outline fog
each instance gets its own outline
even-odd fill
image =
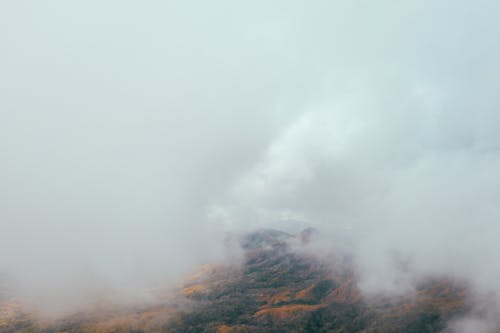
[[[222,240],[226,232],[265,227],[294,231],[311,224],[329,236],[333,247],[347,247],[355,254],[363,288],[368,291],[391,291],[409,288],[406,273],[395,269],[394,256],[408,260],[412,274],[444,274],[471,281],[479,290],[498,290],[500,267],[497,259],[500,209],[500,82],[499,3],[495,1],[319,1],[258,2],[80,1],[8,1],[0,4],[0,271],[6,272],[22,295],[35,303],[64,308],[107,290],[132,294],[150,284],[174,280],[199,263],[226,258]]]

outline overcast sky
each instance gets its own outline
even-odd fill
[[[18,1],[0,2],[0,270],[7,272],[27,296],[60,304],[81,296],[79,291],[104,289],[131,290],[157,280],[174,278],[197,263],[224,256],[218,245],[225,232],[266,226],[293,231],[303,225],[314,225],[337,241],[349,243],[363,274],[362,286],[368,290],[393,289],[400,272],[392,268],[394,252],[411,259],[413,271],[425,274],[445,273],[472,279],[480,288],[497,288],[500,275],[498,236],[500,232],[500,1],[212,1]]]

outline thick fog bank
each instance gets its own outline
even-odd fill
[[[37,303],[51,303],[55,308],[80,303],[103,290],[134,294],[149,284],[173,280],[200,262],[225,259],[224,232],[264,226],[287,230],[311,224],[331,236],[333,247],[341,243],[354,252],[362,275],[362,287],[369,291],[405,289],[405,275],[394,266],[395,256],[409,261],[412,274],[445,274],[470,280],[480,289],[497,291],[500,278],[499,250],[500,146],[500,82],[499,4],[495,1],[383,1],[253,2],[249,5],[232,1],[203,2],[65,1],[14,1],[0,4],[0,196],[0,270],[8,273],[20,293]]]

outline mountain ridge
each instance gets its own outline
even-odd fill
[[[356,273],[349,260],[338,257],[322,257],[298,249],[314,241],[315,229],[308,229],[296,235],[272,229],[261,229],[242,235],[239,241],[244,253],[241,265],[202,266],[199,272],[188,278],[174,296],[161,303],[139,307],[126,307],[93,314],[77,314],[47,323],[41,322],[20,310],[0,320],[0,333],[23,332],[61,333],[65,332],[86,333],[94,332],[101,333],[217,332],[221,333],[242,332],[361,332],[365,333],[386,332],[442,332],[446,330],[450,321],[467,313],[470,309],[466,285],[446,278],[427,279],[418,285],[413,293],[397,296],[366,296],[359,287]]]

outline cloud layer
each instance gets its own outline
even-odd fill
[[[414,271],[424,274],[449,274],[473,280],[480,287],[497,289],[500,267],[497,263],[500,173],[499,89],[500,85],[499,5],[496,1],[417,1],[349,2],[333,1],[241,4],[225,0],[210,4],[183,2],[88,1],[84,3],[19,1],[0,5],[0,38],[4,50],[0,55],[0,182],[1,270],[8,272],[26,294],[41,300],[58,294],[77,299],[70,291],[109,288],[128,291],[158,280],[173,278],[196,263],[223,256],[218,245],[225,231],[267,226],[288,229],[311,223],[330,235],[333,242],[345,242],[357,257],[366,290],[392,289],[401,276],[393,267],[394,252],[410,260]]]

